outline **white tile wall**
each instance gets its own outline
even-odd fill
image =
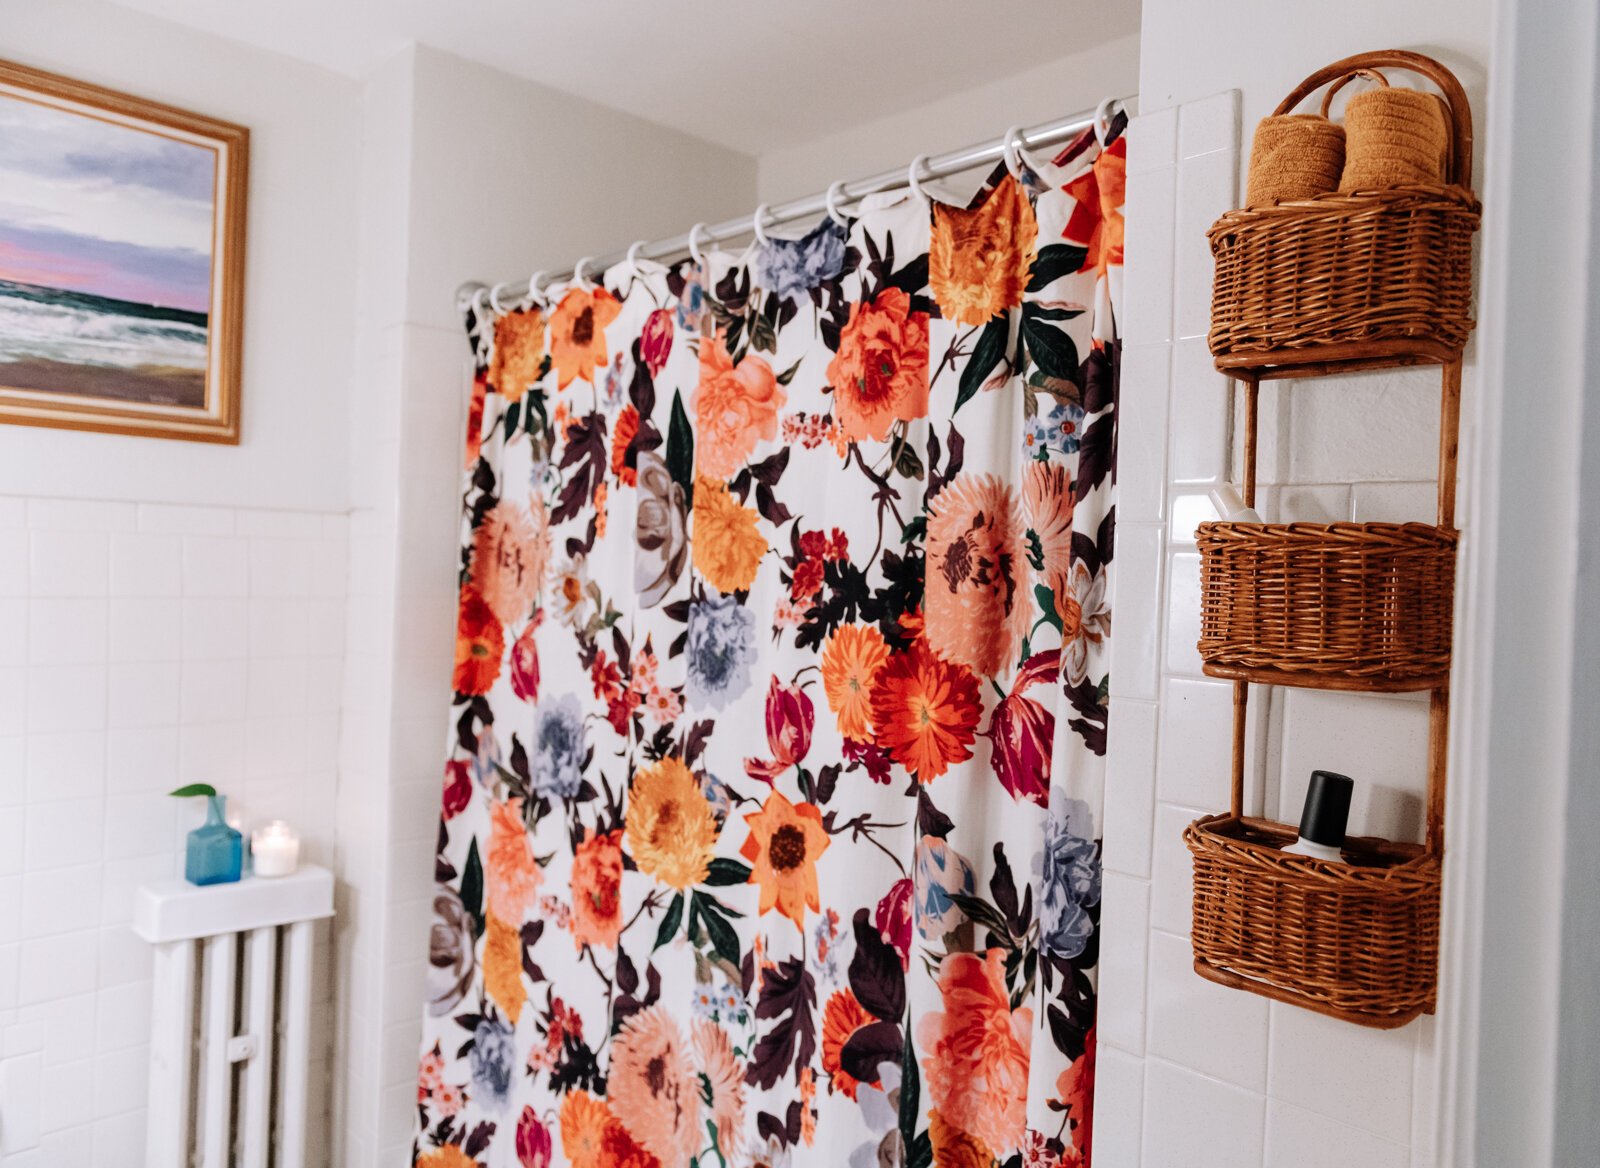
[[[1211,272],[1204,229],[1238,200],[1238,94],[1230,93],[1140,116],[1130,131],[1126,337],[1119,409],[1119,537],[1105,845],[1106,876],[1096,1117],[1097,1161],[1119,1168],[1313,1168],[1338,1163],[1390,1168],[1428,1168],[1433,1164],[1420,1092],[1429,1089],[1433,1045],[1431,1019],[1389,1033],[1362,1029],[1204,981],[1193,972],[1190,946],[1191,860],[1180,836],[1190,819],[1225,807],[1228,789],[1232,687],[1203,677],[1195,647],[1199,621],[1195,524],[1215,517],[1205,492],[1221,477],[1238,478],[1237,393],[1214,370],[1206,347]],[[1429,520],[1433,513],[1437,375],[1406,373],[1262,387],[1258,505],[1269,519]],[[1251,810],[1294,818],[1313,766],[1344,770],[1360,779],[1352,830],[1419,839],[1427,704],[1416,699],[1252,689],[1246,791]]]
[[[0,496],[0,1086],[0,1166],[120,1168],[139,1162],[143,1140],[150,996],[150,951],[127,928],[138,883],[180,871],[184,834],[200,820],[201,807],[172,800],[164,792],[187,781],[214,781],[247,822],[282,816],[302,828],[308,860],[332,864],[349,519],[339,515]],[[326,1099],[329,1047],[319,1056],[315,1097]]]

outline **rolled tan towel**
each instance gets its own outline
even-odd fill
[[[1449,148],[1449,127],[1442,101],[1433,94],[1405,88],[1379,88],[1356,94],[1348,100],[1344,113],[1346,140],[1345,162],[1338,189],[1342,191],[1367,190],[1407,183],[1443,183]]]
[[[1345,130],[1321,115],[1271,115],[1260,122],[1255,132],[1248,172],[1246,205],[1253,208],[1287,200],[1310,198],[1337,189],[1345,161]]]

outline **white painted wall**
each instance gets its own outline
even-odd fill
[[[935,154],[999,136],[1009,125],[1030,125],[1093,109],[1103,97],[1129,97],[1137,90],[1140,52],[1139,36],[1124,36],[1087,50],[1066,55],[1046,65],[1018,71],[979,87],[950,93],[933,102],[894,115],[870,120],[844,131],[823,136],[803,145],[765,152],[759,158],[758,187],[761,201],[776,203],[822,191],[835,179],[852,180],[909,162],[919,153]]]
[[[1487,0],[1396,5],[1373,0],[1318,7],[1243,0],[1205,6],[1145,0],[1140,84],[1141,113],[1130,134],[1126,348],[1122,382],[1116,661],[1113,665],[1096,1153],[1119,1168],[1304,1168],[1356,1162],[1376,1168],[1428,1168],[1434,1164],[1435,1018],[1391,1032],[1365,1030],[1202,981],[1192,971],[1188,941],[1190,858],[1179,837],[1186,822],[1227,802],[1230,686],[1202,677],[1194,646],[1198,630],[1198,570],[1192,527],[1210,513],[1204,494],[1211,483],[1235,473],[1229,385],[1213,371],[1206,345],[1211,270],[1204,229],[1236,200],[1253,127],[1299,79],[1325,62],[1369,48],[1412,48],[1440,58],[1458,73],[1481,117],[1489,42]],[[1437,436],[1437,373],[1417,372],[1268,385],[1263,391],[1261,480],[1267,518],[1430,519]],[[1373,793],[1355,808],[1353,830],[1419,839],[1426,711],[1417,700],[1277,691],[1268,705],[1256,691],[1247,796],[1251,808],[1294,819],[1312,766],[1351,772]],[[1464,384],[1468,402],[1477,383],[1475,351],[1469,345]]]
[[[7,58],[243,124],[252,130],[242,386],[242,441],[238,447],[0,425],[0,493],[326,510],[345,506],[345,410],[353,349],[357,160],[360,148],[359,85],[327,71],[93,0],[52,0],[48,3],[0,3],[0,43]]]

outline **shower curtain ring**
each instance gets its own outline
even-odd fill
[[[911,193],[925,204],[932,203],[931,199],[923,189],[920,176],[922,171],[928,160],[926,155],[919,154],[911,162],[908,171],[908,185]]]
[[[541,287],[542,278],[546,275],[546,270],[540,269],[531,275],[528,282],[528,297],[529,303],[542,309],[548,308],[548,298]]]
[[[688,240],[688,250],[691,257],[696,264],[704,272],[707,268],[706,259],[699,246],[699,235],[706,230],[706,225],[702,222],[697,222],[690,229]]]
[[[499,297],[501,290],[508,286],[503,283],[497,283],[490,288],[488,296],[489,302],[496,315],[503,315],[508,311],[500,302]]]
[[[849,219],[838,205],[843,195],[845,184],[844,180],[836,180],[828,187],[825,198],[825,203],[828,216],[840,226],[849,229]]]
[[[755,210],[752,222],[752,230],[757,243],[764,247],[769,246],[771,242],[765,231],[765,220],[768,214],[769,208],[768,204],[762,203]]]
[[[586,270],[588,265],[594,261],[594,256],[584,256],[578,260],[574,267],[573,274],[575,281],[580,285],[586,285],[593,286],[593,282]]]
[[[1110,128],[1110,123],[1115,111],[1116,99],[1108,96],[1101,101],[1096,109],[1093,121],[1094,137],[1102,150],[1107,146],[1107,138]]]
[[[1006,130],[1003,139],[1003,159],[1007,170],[1016,181],[1023,182],[1022,163],[1020,156],[1022,127],[1012,126]]]
[[[626,254],[626,262],[635,276],[642,276],[639,266],[639,260],[640,252],[644,244],[645,240],[637,240],[628,246]]]

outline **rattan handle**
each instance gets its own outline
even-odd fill
[[[1454,73],[1435,59],[1405,50],[1384,50],[1354,55],[1321,68],[1300,83],[1279,105],[1273,113],[1279,115],[1288,113],[1306,97],[1328,83],[1337,81],[1341,84],[1352,75],[1382,68],[1401,68],[1425,77],[1439,87],[1443,95],[1450,124],[1450,152],[1449,175],[1451,184],[1470,189],[1473,135],[1470,107],[1464,90]]]
[[[1328,118],[1332,101],[1335,95],[1350,81],[1358,77],[1364,77],[1368,79],[1377,81],[1382,88],[1388,88],[1389,84],[1386,77],[1380,72],[1374,69],[1359,69],[1351,72],[1329,86],[1324,95],[1319,115],[1324,119]]]

